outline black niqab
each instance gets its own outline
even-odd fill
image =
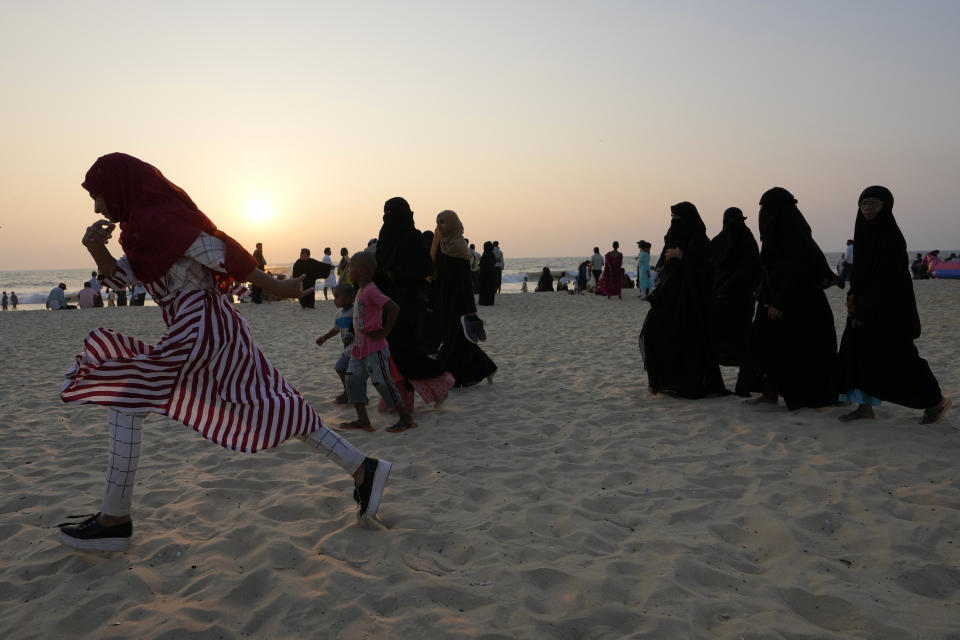
[[[712,327],[715,340],[715,349],[720,365],[740,365],[748,348],[755,303],[755,291],[760,282],[761,274],[758,245],[752,233],[744,223],[744,216],[739,208],[731,207],[724,212],[723,230],[711,240],[711,259],[714,276],[714,292],[715,296]]]
[[[762,244],[760,255],[762,278],[756,312],[750,336],[750,347],[740,371],[737,386],[737,395],[748,395],[752,391],[774,390],[784,398],[788,408],[828,406],[836,401],[833,374],[836,358],[836,334],[832,311],[823,291],[824,286],[837,282],[837,277],[830,269],[791,193],[779,186],[764,193],[760,201],[759,225]],[[771,307],[782,312],[778,317],[770,318]]]
[[[713,295],[709,242],[704,224],[695,206],[687,201],[671,206],[672,219],[664,240],[664,249],[679,248],[683,253],[682,258],[666,259],[663,251],[657,265],[661,275],[658,285],[648,297],[651,307],[645,319],[640,338],[640,345],[650,389],[670,392],[687,398],[699,398],[714,393],[725,393],[724,385],[712,343],[711,330],[707,324]]]
[[[884,204],[873,220],[867,220],[858,206],[855,226],[853,271],[848,299],[852,302],[854,313],[848,317],[841,343],[837,369],[837,389],[841,394],[857,388],[876,398],[909,407],[926,409],[939,403],[943,397],[938,383],[927,362],[921,358],[913,342],[921,333],[905,241],[892,212],[894,198],[886,187],[873,186],[863,190],[857,204],[868,198],[877,198]]]
[[[857,203],[869,198],[877,198],[883,202],[884,206],[873,220],[868,221],[858,207],[856,217],[854,240],[854,262],[850,293],[853,297],[857,320],[870,324],[883,324],[889,331],[917,339],[920,335],[920,323],[916,305],[905,240],[892,212],[894,199],[892,193],[883,186],[871,186],[864,190]]]
[[[443,368],[427,355],[439,340],[439,330],[431,320],[431,315],[427,309],[430,291],[426,278],[432,273],[433,264],[421,234],[415,227],[412,210],[406,200],[400,197],[393,197],[384,204],[383,224],[378,237],[376,250],[377,268],[374,281],[378,288],[397,303],[401,310],[395,326],[387,338],[393,360],[404,376],[411,380],[429,379],[443,375]]]

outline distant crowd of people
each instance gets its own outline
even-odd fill
[[[67,285],[61,282],[50,291],[45,302],[45,307],[50,310],[59,310],[84,309],[120,306],[127,306],[129,294],[129,306],[144,306],[147,291],[139,281],[129,286],[116,289],[101,284],[97,271],[92,271],[90,280],[84,282],[77,294],[77,305],[68,304],[66,293]]]

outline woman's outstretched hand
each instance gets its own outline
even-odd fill
[[[281,298],[288,298],[299,299],[310,293],[310,289],[305,289],[303,285],[304,274],[293,278],[288,278],[281,280],[276,280],[279,290],[274,294]]]
[[[101,219],[88,226],[82,239],[82,244],[89,249],[104,247],[112,236],[112,232],[115,228],[115,224],[104,219]]]

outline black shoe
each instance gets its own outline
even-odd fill
[[[79,523],[61,523],[59,536],[62,543],[73,548],[88,550],[123,551],[129,548],[132,532],[132,521],[112,526],[105,527],[97,521],[98,513]],[[69,516],[73,518],[80,518],[85,516]]]
[[[364,478],[363,482],[354,488],[354,499],[359,505],[359,511],[358,518],[373,518],[376,514],[380,504],[386,482],[392,466],[390,462],[367,457],[363,462]]]
[[[476,316],[461,315],[461,322],[466,339],[473,343],[486,340],[486,334],[484,328],[484,324],[483,320]]]

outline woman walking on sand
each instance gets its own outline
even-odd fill
[[[471,255],[463,237],[463,226],[457,214],[449,209],[437,214],[437,224],[431,249],[438,289],[443,340],[437,360],[455,377],[457,387],[469,386],[480,383],[485,377],[490,383],[498,367],[476,343],[486,339],[483,323],[477,316],[472,290],[469,262]]]
[[[664,240],[664,250],[656,264],[662,275],[658,284],[648,297],[651,307],[646,317],[640,336],[640,345],[651,392],[667,391],[686,398],[700,398],[713,393],[725,393],[721,372],[714,354],[707,325],[712,294],[712,278],[709,243],[702,220],[695,206],[687,201],[671,206],[671,223]]]
[[[407,201],[401,197],[395,197],[384,202],[383,221],[376,244],[377,267],[374,281],[379,289],[400,306],[400,313],[395,326],[387,338],[392,362],[397,370],[393,378],[409,411],[414,409],[414,390],[427,403],[442,403],[454,382],[453,376],[444,369],[441,363],[429,356],[422,345],[427,341],[417,338],[422,327],[431,327],[427,305],[430,300],[430,286],[427,279],[433,270],[428,248],[414,222],[413,213]],[[439,343],[439,336],[426,336],[433,342]]]
[[[779,186],[764,193],[760,201],[759,227],[762,246],[760,255],[762,274],[758,295],[758,303],[750,337],[750,344],[739,373],[736,393],[747,398],[751,391],[760,391],[762,396],[746,401],[750,404],[776,404],[781,395],[789,409],[830,406],[837,401],[833,376],[836,358],[836,336],[833,315],[823,289],[838,283],[838,277],[829,267],[791,193]]]
[[[858,403],[857,409],[839,416],[842,422],[874,418],[873,408],[883,400],[924,411],[921,424],[939,423],[952,402],[943,396],[938,383],[925,360],[920,357],[914,342],[922,332],[915,299],[905,240],[892,213],[894,198],[889,190],[881,186],[872,186],[863,191],[858,201],[854,240],[856,255],[847,302],[848,315],[838,358],[840,400]]]
[[[714,289],[715,297],[712,316],[712,330],[718,362],[723,365],[739,366],[748,347],[752,321],[755,310],[755,292],[761,277],[759,249],[753,234],[744,222],[745,218],[740,208],[732,207],[724,211],[722,231],[711,240],[711,259],[714,276]]]
[[[604,257],[603,269],[597,290],[598,294],[605,294],[610,300],[612,295],[617,295],[618,299],[622,299],[621,291],[622,287],[622,263],[623,255],[619,251],[619,243],[615,240],[612,244],[612,250],[608,252]]]
[[[90,333],[73,367],[67,373],[61,396],[64,402],[107,406],[110,442],[106,486],[99,513],[81,522],[61,525],[60,539],[66,545],[81,549],[122,550],[128,548],[132,532],[132,495],[141,447],[141,424],[148,413],[163,414],[196,430],[202,436],[228,449],[250,453],[276,446],[295,435],[324,454],[354,478],[361,517],[375,516],[391,465],[366,456],[325,426],[320,418],[256,347],[246,322],[223,293],[233,280],[251,282],[276,297],[297,299],[302,295],[302,279],[275,280],[256,267],[256,260],[231,238],[217,229],[185,193],[152,166],[127,154],[113,153],[97,159],[82,184],[94,201],[94,211],[107,218],[87,227],[82,242],[96,262],[101,283],[117,290],[141,281],[161,309],[167,331],[154,346],[102,327]],[[125,256],[115,259],[106,246],[117,225]]]

